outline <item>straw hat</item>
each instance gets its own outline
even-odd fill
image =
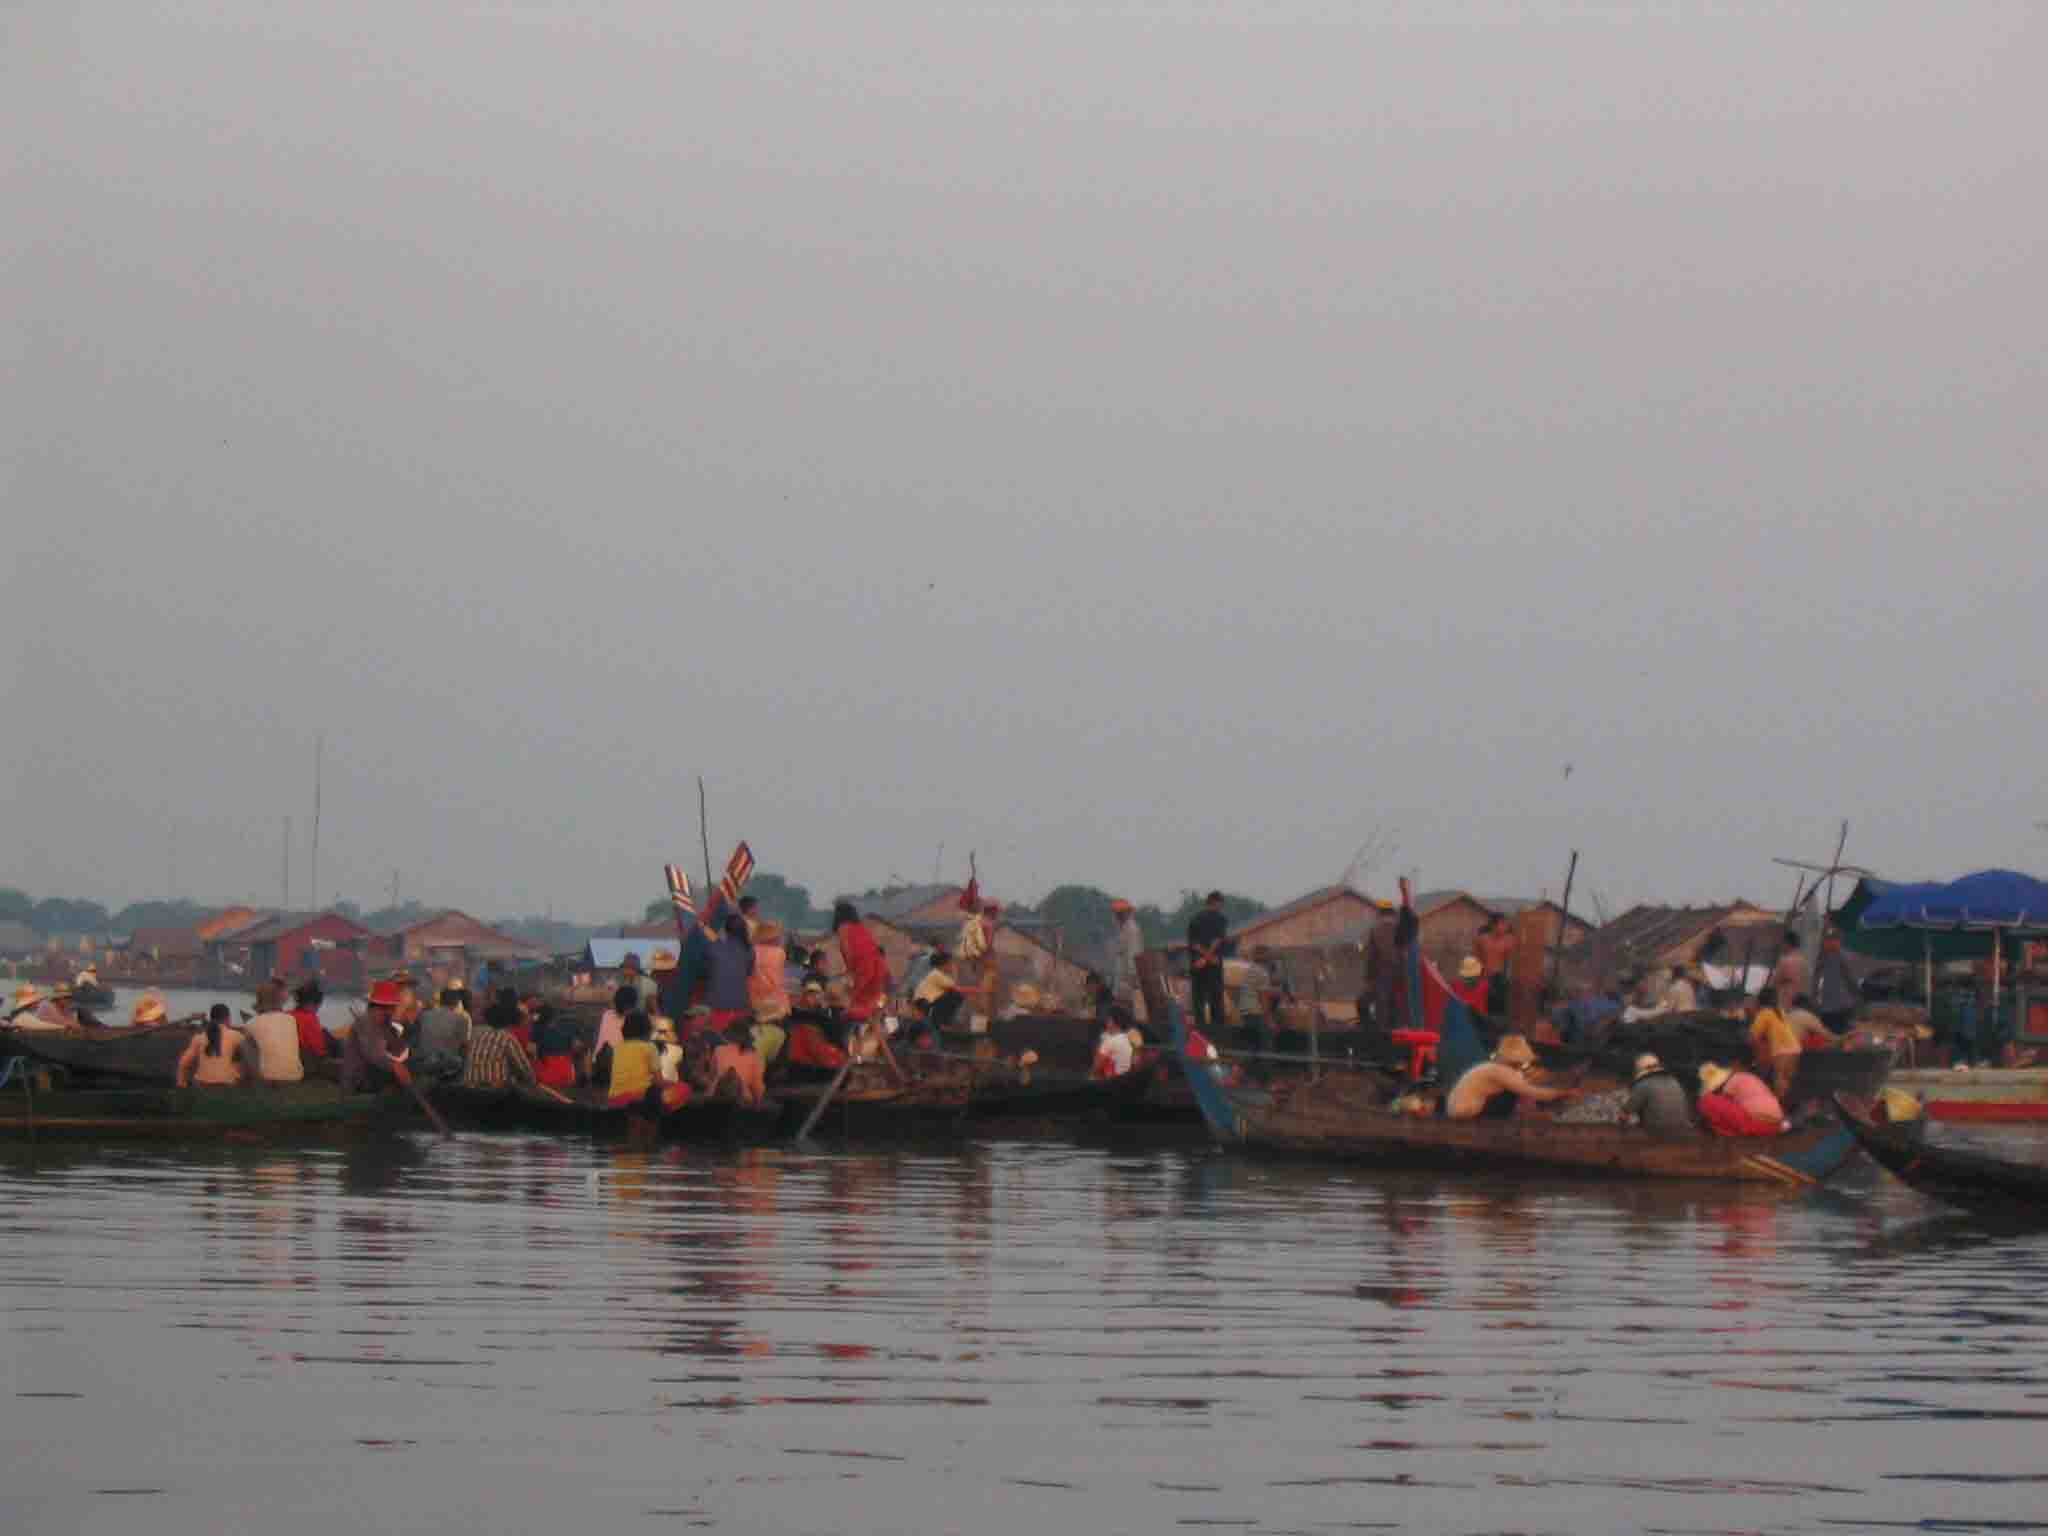
[[[1464,980],[1477,980],[1483,973],[1484,968],[1478,957],[1469,954],[1461,961],[1458,973],[1460,978]]]
[[[1703,1089],[1708,1092],[1716,1091],[1726,1082],[1732,1074],[1730,1070],[1712,1061],[1702,1062],[1698,1069],[1698,1076]]]
[[[45,1001],[45,996],[33,982],[25,982],[16,988],[13,997],[13,1005],[17,1010],[35,1006]]]
[[[96,965],[89,963],[76,976],[75,981],[76,985],[87,985],[96,984],[98,979]]]
[[[1646,1076],[1663,1070],[1661,1060],[1653,1053],[1643,1053],[1635,1059],[1632,1078],[1638,1080]]]
[[[1528,1040],[1519,1033],[1510,1033],[1501,1037],[1494,1053],[1494,1060],[1511,1066],[1526,1067],[1533,1065],[1537,1058]]]
[[[1021,1009],[1036,1009],[1041,1004],[1041,994],[1035,985],[1027,982],[1020,983],[1013,989],[1012,1000],[1015,1006]]]
[[[651,960],[651,970],[656,973],[672,971],[677,967],[677,955],[672,949],[661,948],[654,951]]]
[[[146,1026],[162,1022],[167,1017],[167,1010],[163,997],[157,992],[151,991],[145,993],[137,1002],[132,1012],[131,1023],[136,1026]]]
[[[396,979],[387,979],[374,983],[368,997],[368,1005],[373,1008],[396,1009],[403,1003],[404,985]]]

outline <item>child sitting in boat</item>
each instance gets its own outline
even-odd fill
[[[621,1025],[621,1041],[612,1048],[608,1101],[614,1108],[635,1106],[653,1097],[663,1110],[679,1109],[689,1098],[690,1090],[686,1084],[661,1085],[659,1057],[651,1038],[651,1022],[643,1010],[635,1008],[627,1013]]]
[[[1128,1030],[1113,1016],[1100,1036],[1090,1076],[1098,1079],[1117,1078],[1131,1071],[1135,1055],[1134,1031]]]

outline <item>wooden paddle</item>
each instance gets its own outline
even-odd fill
[[[408,1068],[400,1080],[433,1126],[444,1138],[453,1139],[454,1134],[445,1121],[432,1106]],[[367,1014],[357,1010],[351,1017],[351,1030],[361,1027]]]
[[[796,1140],[800,1145],[807,1142],[811,1132],[822,1117],[826,1109],[845,1081],[856,1063],[856,1057],[849,1051],[846,1061],[821,1096],[799,1130]]]
[[[432,1106],[414,1078],[408,1070],[402,1081],[429,1121],[444,1138],[452,1139],[454,1133]]]

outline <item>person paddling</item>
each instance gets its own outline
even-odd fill
[[[357,1020],[347,1036],[342,1053],[342,1088],[347,1093],[376,1092],[391,1080],[410,1087],[413,1081],[397,1020],[407,1003],[407,988],[397,981],[389,979],[375,983],[370,992],[366,1012]]]

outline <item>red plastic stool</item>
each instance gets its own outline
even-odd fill
[[[1395,1046],[1410,1049],[1410,1081],[1420,1080],[1426,1068],[1434,1068],[1440,1036],[1437,1031],[1408,1029],[1397,1029],[1391,1032],[1391,1039]]]

